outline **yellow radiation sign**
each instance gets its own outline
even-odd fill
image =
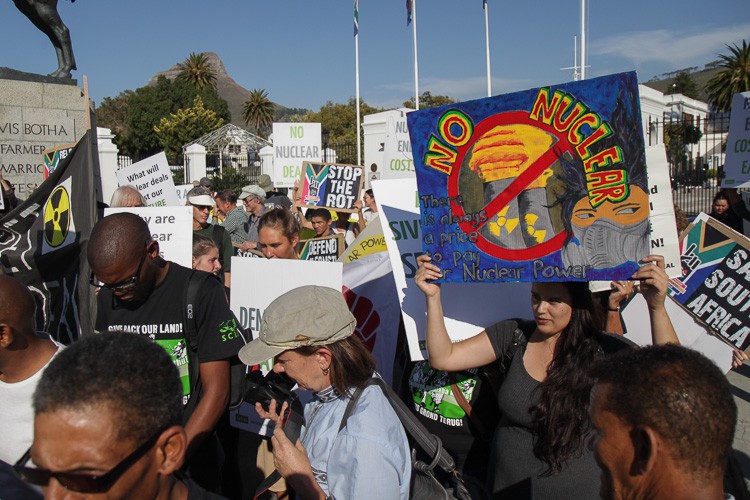
[[[70,209],[70,198],[67,189],[62,184],[56,188],[48,199],[44,209],[44,237],[47,244],[51,247],[58,247],[66,241],[70,227],[71,216]]]

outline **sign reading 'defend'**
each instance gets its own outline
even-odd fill
[[[338,260],[343,251],[345,246],[343,234],[336,234],[336,235],[306,240],[300,240],[298,247],[298,252],[300,260],[333,262],[339,261]]]
[[[724,167],[725,176],[721,182],[723,187],[741,188],[750,186],[750,92],[744,92],[733,95],[729,132],[726,145],[726,161]]]
[[[628,279],[639,267],[638,261],[648,255],[649,198],[636,73],[631,72],[540,88],[408,113],[407,117],[418,184],[424,249],[443,270],[445,282],[604,280]]]
[[[293,187],[295,182],[300,178],[302,163],[306,161],[318,162],[322,161],[321,134],[321,123],[273,123],[274,172],[273,180],[276,187]]]
[[[180,204],[174,183],[165,153],[162,152],[123,168],[119,169],[116,173],[119,185],[133,185],[145,198],[149,206],[176,206]]]
[[[737,349],[744,350],[750,346],[750,241],[746,238],[705,214],[701,213],[682,235],[681,248],[682,277],[670,280],[669,294],[693,316],[707,326],[713,334]]]

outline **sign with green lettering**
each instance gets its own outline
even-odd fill
[[[293,187],[295,182],[300,178],[303,161],[322,162],[321,131],[321,123],[273,123],[273,147],[274,151],[273,180],[275,187]]]
[[[722,186],[735,188],[750,187],[750,92],[744,92],[733,95],[730,123],[726,146],[726,160],[724,166],[725,177],[720,181]]]

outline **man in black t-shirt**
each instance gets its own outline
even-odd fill
[[[160,257],[158,242],[152,240],[147,224],[138,216],[127,213],[117,213],[104,218],[93,228],[88,247],[88,259],[93,272],[92,282],[101,287],[98,297],[97,332],[120,330],[147,336],[165,349],[179,369],[183,385],[183,421],[188,439],[188,457],[204,458],[213,454],[220,461],[220,451],[205,451],[206,447],[216,447],[215,439],[207,440],[226,407],[229,395],[229,361],[244,343],[236,320],[229,308],[220,282],[205,272],[192,311],[187,310],[185,293],[192,271]],[[194,469],[195,460],[189,464],[191,474],[203,487],[212,488],[214,477],[202,479],[196,473],[208,472],[207,465],[201,465],[200,470]],[[189,312],[193,315],[194,325],[187,324]],[[186,334],[191,326],[195,326],[192,338]],[[202,445],[201,453],[193,453]],[[219,462],[211,465],[221,467]]]

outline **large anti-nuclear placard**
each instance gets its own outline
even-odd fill
[[[424,249],[445,272],[444,282],[597,280],[628,279],[638,268],[638,261],[648,254],[649,198],[636,73],[625,73],[417,111],[407,115],[418,183]]]
[[[300,178],[302,165],[304,161],[318,162],[322,161],[321,134],[321,123],[273,123],[274,174],[273,179],[275,187],[293,187],[295,182]]]

